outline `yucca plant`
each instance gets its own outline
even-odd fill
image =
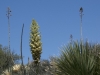
[[[96,59],[95,58],[96,62],[96,65],[94,75],[100,75],[100,44],[96,44],[92,47],[95,47],[93,49],[93,53]]]
[[[38,69],[34,70],[37,72],[34,72],[38,75],[39,71],[39,67],[40,59],[42,51],[42,47],[41,38],[39,31],[39,27],[36,21],[34,20],[32,20],[31,28],[30,37],[30,45],[31,53],[34,61],[35,67]]]
[[[57,75],[100,75],[100,74],[95,74],[96,70],[96,59],[95,61],[96,58],[94,54],[93,53],[93,49],[92,45],[90,45],[87,41],[84,45],[81,41],[81,43],[75,42],[72,44],[67,45],[69,46],[64,46],[61,51],[61,55],[60,56],[57,60],[57,64],[55,65],[57,65],[59,70],[61,71],[57,73],[59,74]]]
[[[41,38],[40,34],[38,30],[39,30],[39,27],[35,20],[33,20],[31,26],[30,40],[30,47],[33,59],[34,59],[35,64],[38,64],[40,61],[41,53],[42,47]]]

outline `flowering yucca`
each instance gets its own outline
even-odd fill
[[[30,37],[30,47],[32,56],[35,63],[36,64],[38,64],[40,60],[42,48],[41,38],[40,34],[38,30],[39,30],[39,27],[35,20],[32,20],[31,28]]]

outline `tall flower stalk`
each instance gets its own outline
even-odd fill
[[[24,73],[23,69],[24,71],[23,59],[22,48],[22,39],[23,35],[24,23],[22,27],[21,38],[21,42],[20,46],[21,58],[21,62],[22,68],[21,66],[22,74],[23,75]]]
[[[36,65],[39,64],[41,55],[42,48],[41,37],[39,31],[39,27],[36,21],[34,20],[32,20],[31,28],[30,35],[30,48],[31,52],[34,62]]]
[[[42,49],[41,37],[39,31],[39,27],[36,21],[34,20],[32,20],[31,28],[30,35],[30,48],[32,56],[34,61],[34,65],[32,65],[36,67],[36,69],[34,71],[35,74],[38,75],[40,71],[39,68],[40,59],[42,51],[41,53]]]

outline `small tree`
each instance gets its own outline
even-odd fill
[[[12,53],[11,50],[9,54],[9,50],[8,47],[3,47],[1,44],[0,47],[0,75],[1,75],[1,73],[10,67],[9,65],[11,64],[12,67],[14,64],[12,62],[11,56],[13,58],[13,62],[16,63],[18,63],[20,59],[20,56],[13,51]]]

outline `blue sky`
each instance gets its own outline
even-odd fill
[[[34,19],[35,19],[40,27],[41,36],[42,46],[43,46],[42,51],[41,59],[49,59],[49,57],[54,55],[58,55],[61,47],[62,47],[62,45],[66,44],[70,41],[70,37],[71,33],[73,36],[73,40],[80,40],[80,15],[79,11],[80,7],[83,7],[83,20],[82,24],[83,32],[83,38],[84,40],[88,39],[91,42],[98,43],[96,42],[100,43],[100,25],[99,27],[100,23],[100,0],[0,0],[0,44],[2,44],[4,46],[8,46],[8,22],[6,14],[7,12],[7,7],[10,7],[12,16],[10,18],[10,23],[11,31],[10,29],[11,35],[10,33],[11,40],[10,38],[11,44],[11,50],[13,50],[17,53],[20,54],[20,45],[21,29],[23,22],[25,26],[24,28],[23,39],[23,49],[24,63],[27,63],[27,59],[29,56],[31,61],[32,60],[32,56],[31,56],[29,44],[30,32],[30,26],[33,18]]]

